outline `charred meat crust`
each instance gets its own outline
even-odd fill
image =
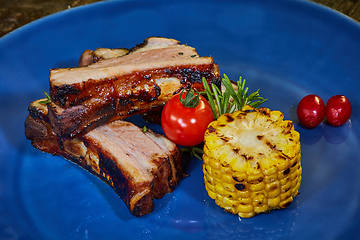
[[[135,89],[127,93],[117,94],[113,82],[109,81],[107,85],[99,86],[93,85],[93,91],[87,95],[78,95],[75,102],[81,102],[81,104],[67,108],[62,108],[55,104],[49,105],[49,116],[52,127],[57,134],[62,137],[73,137],[87,132],[104,123],[111,121],[125,118],[137,114],[148,112],[152,109],[161,108],[168,99],[163,99],[159,102],[157,98],[161,95],[161,88],[155,83],[151,84],[147,84],[147,90],[142,89],[136,89],[136,81],[135,84],[123,88],[126,89]],[[192,81],[194,74],[199,74],[200,77],[205,76],[218,83],[219,81],[213,79],[219,79],[210,71],[204,71],[194,70],[187,68],[189,70],[177,70],[169,74],[178,77],[177,74],[185,74],[186,78],[191,80],[182,82],[182,86],[191,86],[199,91],[203,90],[202,82]],[[175,88],[172,94],[178,93]],[[86,99],[91,95],[93,99]]]
[[[64,97],[70,95],[77,96],[80,92],[80,90],[76,88],[76,87],[72,85],[65,84],[60,87],[54,86],[56,87],[51,88],[50,92],[51,94],[51,99],[54,103],[55,102],[61,106],[63,106],[66,104],[66,100],[68,100]]]
[[[170,186],[169,181],[169,179],[171,175],[171,170],[170,163],[171,159],[167,156],[166,157],[162,157],[156,160],[158,161],[157,165],[160,166],[152,172],[154,176],[154,178],[153,193],[155,198],[160,198],[164,196],[167,192],[171,192],[173,190]]]
[[[49,120],[47,114],[46,105],[44,105],[44,110],[41,110],[36,107],[32,104],[30,104],[28,108],[29,115],[33,117],[35,119],[42,119],[40,120],[48,121]]]
[[[51,127],[56,134],[65,138],[73,137],[77,135],[82,132],[86,132],[92,129],[105,123],[113,117],[115,113],[116,103],[113,101],[105,101],[101,99],[98,101],[88,101],[86,104],[77,106],[72,108],[63,109],[52,103],[48,104],[48,117],[50,121]]]
[[[48,130],[42,119],[34,117],[31,115],[30,115],[26,118],[25,123],[25,134],[26,138],[30,139],[43,138],[48,136]]]
[[[125,102],[115,102],[114,100],[106,101],[99,99],[99,101],[90,101],[85,104],[69,108],[62,108],[52,103],[48,105],[48,115],[53,131],[62,138],[71,138],[90,131],[95,128],[108,122],[126,118],[138,114],[150,111],[154,109],[159,109],[159,106],[163,107],[163,103],[159,101],[155,101],[150,103],[142,102],[136,104],[129,99]]]
[[[148,122],[157,124],[161,124],[161,114],[163,107],[163,105],[160,105],[162,106],[152,108],[152,110],[150,111],[144,112],[142,115],[143,119]]]
[[[89,80],[85,82],[73,84],[71,85],[65,84],[61,86],[51,86],[50,91],[52,101],[62,107],[69,107],[81,104],[90,97],[98,97],[105,96],[116,99],[124,94],[123,90],[139,88],[140,93],[134,93],[140,96],[139,97],[139,101],[151,101],[151,99],[156,99],[157,95],[153,95],[153,90],[148,93],[144,86],[146,85],[150,85],[151,89],[160,89],[152,79],[167,78],[175,77],[179,79],[182,85],[186,86],[190,85],[198,91],[203,91],[202,81],[202,77],[205,77],[208,82],[214,83],[220,87],[220,79],[219,75],[214,73],[214,64],[208,64],[193,66],[189,65],[169,67],[147,71],[139,71],[119,77],[114,77],[110,79],[107,79],[100,84],[95,80]],[[148,76],[152,76],[149,81]]]
[[[26,119],[25,124],[25,132],[26,138],[31,140],[32,145],[36,148],[42,151],[51,153],[54,155],[60,154],[63,151],[59,148],[59,144],[58,139],[55,134],[53,134],[49,133],[49,130],[42,119],[32,117],[30,114]]]

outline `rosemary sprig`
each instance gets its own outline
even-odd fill
[[[46,98],[46,100],[40,101],[38,102],[42,104],[47,104],[51,102],[51,99],[49,95],[46,91],[42,92],[45,94]]]
[[[202,157],[201,157],[204,152],[203,153],[202,147],[194,146],[192,147],[184,147],[180,149],[183,152],[187,152],[189,153],[191,158],[194,157],[195,157],[200,160],[202,161]]]
[[[211,83],[211,89],[204,77],[202,80],[204,87],[208,100],[213,112],[214,118],[215,120],[221,115],[225,113],[231,113],[235,111],[240,110],[246,105],[251,106],[255,108],[259,106],[267,100],[260,96],[259,89],[251,94],[248,94],[249,88],[245,86],[246,82],[247,81],[240,76],[239,80],[236,85],[237,89],[235,91],[233,84],[230,80],[226,74],[224,74],[224,78],[222,79],[222,83],[225,87],[225,91],[221,92],[219,88],[215,84]]]

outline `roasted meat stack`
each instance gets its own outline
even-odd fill
[[[140,216],[151,212],[153,208],[153,198],[159,198],[173,190],[181,178],[183,169],[180,151],[176,145],[163,136],[150,131],[144,132],[134,124],[121,120],[130,116],[141,113],[149,113],[160,109],[173,95],[185,88],[193,87],[199,91],[203,90],[201,80],[204,76],[208,82],[219,84],[220,77],[217,66],[211,57],[200,57],[194,48],[181,44],[177,41],[172,39],[151,37],[147,39],[141,44],[129,50],[125,49],[98,49],[94,51],[86,50],[82,55],[79,63],[80,67],[50,70],[49,82],[51,100],[44,104],[45,99],[32,102],[29,106],[29,114],[25,123],[25,129],[26,137],[31,140],[33,146],[43,151],[57,155],[61,155],[94,174],[109,184],[123,200],[133,215]]]

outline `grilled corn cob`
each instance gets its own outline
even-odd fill
[[[287,207],[298,193],[300,185],[302,169],[300,163],[301,154],[300,150],[299,133],[295,131],[292,122],[283,120],[283,114],[279,111],[271,111],[266,108],[256,109],[246,106],[243,110],[221,116],[209,125],[205,133],[204,143],[203,167],[205,187],[210,197],[215,200],[216,204],[230,212],[246,218],[275,209]]]

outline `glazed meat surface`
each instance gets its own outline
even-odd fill
[[[149,38],[143,43],[125,53],[113,52],[114,50],[105,50],[108,55],[101,60],[91,60],[96,62],[85,67],[58,69],[50,70],[50,92],[52,102],[49,106],[49,119],[52,127],[56,134],[63,137],[73,137],[79,134],[88,132],[101,124],[128,117],[132,115],[142,113],[161,108],[170,97],[184,88],[193,87],[199,91],[203,90],[201,79],[205,77],[207,81],[219,84],[220,77],[218,67],[211,57],[200,57],[194,48],[184,45],[173,39],[159,38]],[[82,58],[85,66],[87,52],[84,52]]]

